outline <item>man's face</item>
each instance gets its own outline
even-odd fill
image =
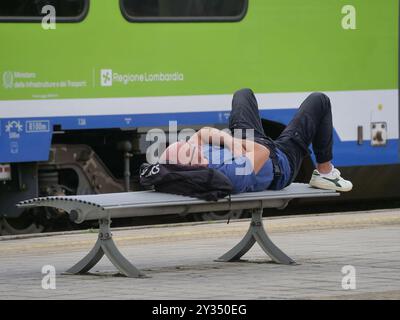
[[[207,163],[201,151],[201,148],[197,145],[186,142],[180,141],[169,146],[161,157],[162,161],[166,160],[170,163],[185,165],[203,165]]]
[[[180,147],[178,151],[178,163],[184,165],[190,165],[192,162],[193,158],[195,154],[194,146],[187,142],[184,142]]]
[[[179,163],[186,165],[199,165],[204,164],[204,159],[205,159],[201,151],[201,149],[199,145],[194,144],[186,142],[181,146],[181,148],[179,152]]]
[[[185,143],[189,145],[188,147],[190,151],[190,160],[189,164],[194,165],[207,165],[208,163],[207,159],[204,156],[201,149],[200,145],[188,143]]]

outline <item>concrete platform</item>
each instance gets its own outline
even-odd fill
[[[61,274],[86,254],[96,241],[97,233],[92,231],[22,237],[0,237],[0,299],[302,299],[400,299],[400,210],[271,218],[264,219],[270,237],[277,245],[300,264],[293,266],[276,265],[256,246],[245,256],[246,262],[222,263],[213,261],[241,239],[248,227],[248,220],[233,221],[228,225],[224,222],[185,224],[150,227],[146,228],[137,227],[114,230],[114,239],[126,257],[151,278],[135,279],[112,276],[116,271],[109,261],[104,259],[93,269],[94,275],[70,276]],[[56,289],[42,289],[42,268],[46,264],[56,268]],[[352,265],[356,272],[356,290],[344,290],[342,286],[342,267]]]

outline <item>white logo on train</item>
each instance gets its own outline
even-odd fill
[[[9,89],[13,88],[14,84],[14,77],[13,72],[9,71],[7,71],[3,73],[3,86],[4,88]]]
[[[101,72],[100,76],[101,82],[101,86],[112,86],[113,82],[113,73],[111,69],[102,69]]]
[[[20,133],[23,132],[23,126],[20,121],[8,121],[8,122],[5,127],[5,132],[9,134],[9,139],[19,139],[20,137]]]

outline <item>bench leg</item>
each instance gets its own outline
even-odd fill
[[[111,239],[104,240],[101,247],[105,254],[117,269],[124,275],[128,277],[133,278],[145,277],[145,274],[140,271],[127,260],[121,253],[116,246],[113,240]]]
[[[227,262],[230,261],[235,261],[240,260],[241,257],[251,249],[256,241],[254,235],[253,237],[253,232],[250,227],[243,239],[234,247],[222,256],[215,261]]]
[[[66,274],[83,274],[87,272],[97,264],[104,255],[106,255],[116,268],[124,275],[131,278],[145,277],[145,274],[142,273],[125,258],[118,249],[113,240],[110,228],[111,220],[104,219],[99,221],[99,237],[95,245],[88,255],[68,270],[67,269]]]
[[[240,259],[243,255],[249,251],[256,241],[260,245],[263,250],[271,257],[271,259],[277,263],[289,265],[290,264],[295,264],[295,261],[290,258],[283,252],[271,241],[266,232],[263,226],[262,219],[262,210],[263,209],[252,211],[252,218],[249,229],[244,237],[236,246],[216,260],[217,261],[225,262],[236,261]]]
[[[104,254],[104,253],[101,247],[101,241],[102,240],[98,239],[95,245],[92,249],[85,257],[72,267],[65,272],[65,274],[82,274],[86,273],[92,268],[100,261]]]

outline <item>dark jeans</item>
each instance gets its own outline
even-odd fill
[[[265,135],[259,114],[258,104],[253,92],[251,89],[243,89],[236,92],[233,97],[231,114],[229,120],[229,126],[230,130],[239,129],[243,130],[242,138],[246,138],[245,129],[254,129],[254,141],[266,146],[271,150],[272,157],[277,148],[283,152],[287,157],[291,168],[291,179],[286,185],[290,184],[296,177],[303,160],[305,156],[309,154],[309,147],[311,143],[318,163],[323,163],[332,160],[333,132],[331,105],[329,98],[324,93],[313,93],[302,103],[295,116],[278,138],[274,141]]]

